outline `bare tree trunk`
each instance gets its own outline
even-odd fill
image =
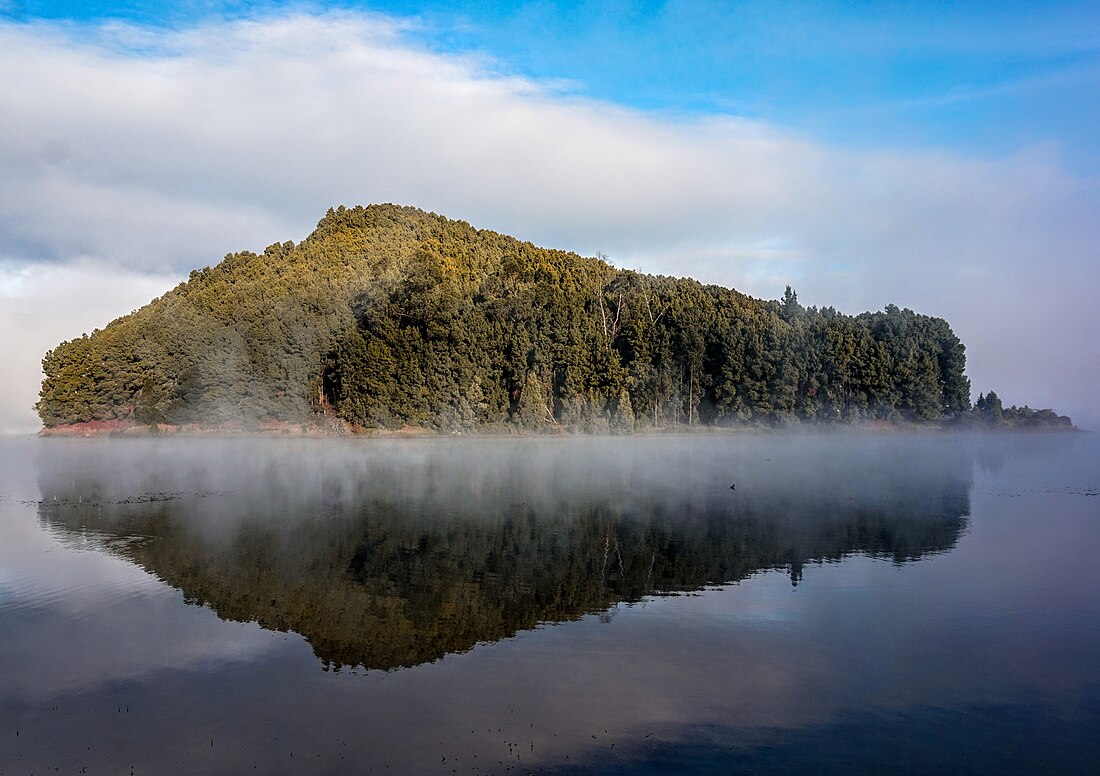
[[[694,397],[694,365],[692,364],[690,368],[689,385],[689,394],[688,398],[689,406],[689,413],[688,424],[691,428],[693,419]]]

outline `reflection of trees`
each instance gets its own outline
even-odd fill
[[[448,445],[431,445],[369,460],[326,453],[280,458],[255,452],[237,463],[234,477],[218,458],[134,446],[119,458],[74,454],[52,458],[45,467],[40,518],[64,537],[79,531],[180,589],[188,602],[209,605],[221,617],[301,633],[326,665],[383,668],[415,665],[550,621],[565,621],[652,593],[686,590],[738,580],[762,569],[787,568],[797,581],[805,564],[862,552],[903,562],[953,547],[968,514],[969,460],[937,451],[838,451],[770,450],[769,460],[743,453],[727,458],[694,451],[695,442],[661,441],[645,450],[616,457],[563,443],[530,455],[510,441],[482,442],[476,456],[458,455]],[[735,493],[727,486],[731,471],[741,480]]]

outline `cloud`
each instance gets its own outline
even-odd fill
[[[327,13],[216,23],[175,31],[116,25],[96,28],[0,23],[0,253],[15,268],[26,262],[122,268],[129,282],[150,272],[162,277],[215,262],[226,252],[304,237],[330,205],[389,201],[412,204],[555,247],[609,254],[618,265],[698,278],[774,298],[791,282],[805,301],[856,312],[891,302],[947,317],[970,347],[971,371],[978,389],[996,388],[1008,401],[1053,404],[1065,412],[1089,407],[1090,364],[1100,363],[1100,349],[1091,335],[1100,317],[1086,290],[1097,286],[1100,198],[1096,182],[1064,171],[1055,148],[1031,148],[1002,159],[979,160],[942,150],[842,149],[764,122],[722,116],[691,118],[642,112],[557,92],[553,85],[500,74],[487,59],[434,52],[407,42],[401,23],[379,16]]]
[[[69,264],[31,264],[17,267],[0,265],[0,362],[3,366],[3,377],[0,381],[0,433],[31,433],[41,427],[33,410],[42,377],[40,363],[45,353],[61,342],[103,327],[107,322],[144,304],[174,286],[181,278],[100,265],[86,260]]]

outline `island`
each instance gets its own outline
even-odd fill
[[[894,306],[853,316],[830,308],[804,307],[789,286],[781,300],[759,300],[732,289],[616,268],[602,258],[549,249],[418,209],[387,204],[329,210],[306,239],[228,255],[218,265],[193,271],[187,281],[105,328],[66,342],[45,354],[38,412],[47,433],[200,430],[269,430],[350,433],[380,430],[445,433],[563,431],[610,433],[755,425],[884,423],[1072,428],[1072,422],[1050,411],[992,409],[985,396],[972,408],[963,345],[946,321]]]

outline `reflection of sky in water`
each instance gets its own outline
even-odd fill
[[[68,540],[64,545],[37,526],[33,506],[0,504],[4,541],[0,546],[0,596],[0,630],[5,634],[0,663],[0,683],[4,696],[28,703],[44,701],[65,693],[94,691],[97,686],[154,675],[168,668],[192,667],[248,659],[257,652],[270,648],[271,636],[257,627],[222,622],[209,610],[181,606],[181,593],[160,583],[143,570],[118,558]]]
[[[324,672],[302,637],[220,620],[208,608],[181,605],[182,594],[117,556],[78,549],[41,528],[33,505],[1,500],[0,578],[11,593],[0,605],[0,733],[21,729],[17,743],[0,748],[3,770],[77,769],[88,763],[112,771],[131,763],[139,772],[244,771],[300,773],[386,769],[398,772],[501,772],[507,765],[647,772],[647,763],[689,763],[701,770],[717,769],[734,747],[746,757],[772,747],[793,763],[808,752],[835,753],[839,742],[879,737],[926,764],[929,756],[904,730],[991,758],[967,764],[984,773],[1043,754],[1045,761],[1073,771],[1075,760],[1059,761],[1055,748],[1098,755],[1090,736],[1100,710],[1100,594],[1098,500],[1074,493],[1095,486],[1098,445],[1091,440],[993,441],[992,466],[979,448],[966,535],[954,549],[905,564],[858,554],[838,562],[806,562],[797,588],[786,571],[760,571],[737,583],[683,595],[649,597],[565,624],[547,625],[412,669]],[[990,741],[1022,731],[1027,750],[991,747]],[[770,760],[749,759],[740,763],[768,772]]]

